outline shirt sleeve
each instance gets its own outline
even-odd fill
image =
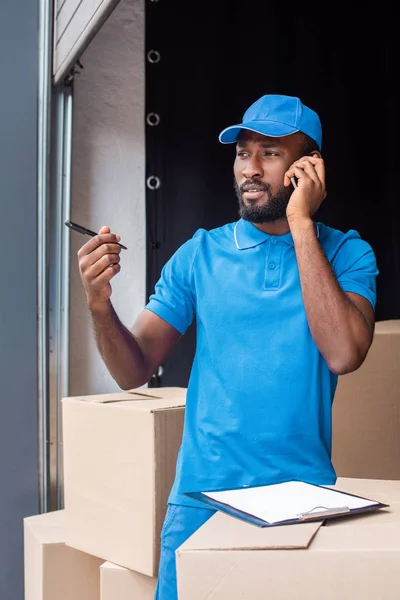
[[[375,254],[372,248],[367,242],[362,239],[356,231],[352,230],[345,235],[332,265],[334,269],[337,279],[343,291],[348,292],[356,293],[366,298],[371,304],[374,309],[376,305],[376,278],[379,273],[376,260]]]
[[[204,236],[205,230],[198,230],[192,238],[178,249],[162,269],[161,276],[155,287],[154,293],[150,297],[145,309],[149,310],[167,322],[182,334],[184,334],[194,318],[196,303],[192,274],[194,262],[201,247]]]

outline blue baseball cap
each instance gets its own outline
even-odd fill
[[[245,113],[241,124],[235,125],[224,129],[219,136],[219,142],[226,144],[236,142],[242,129],[253,131],[267,136],[276,137],[283,137],[300,131],[314,139],[320,150],[322,143],[322,129],[320,119],[316,112],[303,104],[298,97],[287,96],[283,95],[264,95],[251,105]]]

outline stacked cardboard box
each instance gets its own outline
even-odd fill
[[[61,510],[24,518],[24,526],[25,600],[99,600],[100,591],[99,568],[103,561],[99,559],[69,547],[65,543],[65,511]]]
[[[398,600],[400,596],[400,482],[373,480],[339,479],[334,487],[339,490],[360,495],[389,504],[389,508],[362,514],[328,520],[324,526],[319,522],[314,522],[266,528],[261,528],[220,513],[215,515],[177,550],[177,564],[179,600],[236,600],[247,598],[254,600],[322,600],[352,600],[357,597],[366,600]]]
[[[391,600],[400,598],[400,577],[396,573],[400,555],[400,443],[400,321],[377,322],[373,343],[364,365],[356,372],[340,377],[333,408],[333,462],[339,477],[336,488],[390,504],[389,508],[373,514],[333,520],[323,527],[318,523],[261,529],[217,513],[177,551],[179,600],[221,600],[243,598],[281,600],[290,598],[335,600],[363,595],[365,600],[380,598]],[[153,600],[160,549],[159,538],[182,435],[186,388],[135,389],[125,393],[63,398],[64,484],[65,510],[27,518],[24,523],[26,600],[100,600]]]
[[[100,581],[101,593],[100,600],[153,600],[156,586],[156,578],[147,576],[105,561],[100,568]]]
[[[391,479],[400,480],[400,320],[376,322],[373,342],[363,365],[355,372],[339,377],[338,385],[333,404],[333,423],[332,460],[338,476],[353,478]]]
[[[340,377],[333,405],[333,463],[339,477],[334,488],[389,504],[389,508],[368,514],[330,520],[324,527],[319,523],[306,523],[298,525],[261,529],[218,513],[177,550],[179,600],[204,600],[211,597],[215,600],[233,600],[241,598],[287,600],[294,598],[302,600],[334,600],[361,597],[365,600],[397,600],[400,596],[400,448],[400,320],[376,322],[373,342],[365,363],[353,373]]]
[[[160,535],[167,505],[168,496],[174,479],[176,462],[182,435],[186,394],[186,388],[158,388],[133,390],[121,393],[64,398],[62,404],[64,480],[64,510],[25,519],[25,552],[26,600],[115,600],[152,600],[156,584],[160,547]]]
[[[138,389],[127,393],[64,398],[62,404],[64,456],[64,499],[67,523],[66,532],[66,543],[70,546],[126,568],[154,577],[157,573],[160,549],[160,534],[167,505],[167,501],[174,477],[177,456],[182,436],[186,392],[185,388]]]

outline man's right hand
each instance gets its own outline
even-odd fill
[[[78,252],[79,269],[92,319],[92,323],[98,349],[111,375],[121,388],[125,390],[140,387],[147,383],[160,365],[167,360],[181,337],[181,333],[166,321],[151,311],[143,308],[130,331],[122,324],[115,311],[110,300],[112,291],[110,281],[120,270],[120,252],[121,248],[118,244],[120,236],[111,233],[109,227],[102,227],[97,235],[91,238]]]
[[[86,294],[87,302],[90,309],[102,308],[106,305],[112,294],[112,289],[110,281],[120,270],[120,254],[121,248],[118,244],[121,238],[117,235],[110,232],[110,228],[105,226],[100,229],[98,235],[90,239],[85,245],[81,247],[77,254],[78,258],[80,275]]]

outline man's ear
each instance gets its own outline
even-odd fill
[[[322,156],[320,152],[316,150],[316,151],[311,152],[310,155],[311,156],[319,158],[322,158]]]

